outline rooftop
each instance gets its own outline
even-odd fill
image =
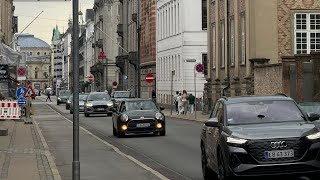
[[[17,37],[18,42],[17,43],[20,47],[21,48],[51,48],[49,44],[42,40],[38,38],[34,37],[34,35],[30,34],[22,34],[18,36]]]

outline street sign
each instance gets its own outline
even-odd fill
[[[24,99],[24,95],[26,91],[26,88],[25,87],[21,87],[17,89],[16,93],[16,97],[19,99]]]
[[[7,82],[8,80],[8,73],[9,75],[8,70],[9,66],[6,64],[1,64],[0,67],[0,82]]]
[[[25,105],[26,103],[26,99],[18,99],[18,105]]]
[[[94,76],[93,75],[89,75],[88,80],[90,82],[92,82],[94,80]]]
[[[106,59],[106,56],[104,52],[103,51],[101,52],[100,53],[98,57],[99,60],[104,59]]]
[[[204,65],[199,63],[198,65],[197,63],[195,67],[196,71],[196,72],[201,73],[205,72],[204,71]]]
[[[31,86],[29,85],[24,95],[24,97],[34,97],[35,95],[35,94]]]
[[[115,86],[117,86],[119,84],[115,81],[113,81],[112,85]]]
[[[18,77],[22,77],[26,76],[27,71],[26,70],[24,67],[19,67],[17,70],[17,75]]]
[[[152,73],[148,73],[145,78],[146,82],[148,83],[152,83],[154,81],[154,77]]]

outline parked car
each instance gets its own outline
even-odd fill
[[[86,117],[88,117],[92,114],[107,114],[111,116],[112,114],[113,107],[113,103],[109,94],[104,92],[91,92],[87,97],[84,107],[84,113]]]
[[[63,103],[66,103],[67,101],[67,100],[71,94],[71,91],[69,90],[60,90],[57,98],[57,105],[59,105]]]
[[[305,103],[300,103],[299,106],[306,112],[310,114],[311,113],[313,113],[320,114],[320,102],[303,102]]]
[[[312,179],[319,179],[320,173],[320,132],[315,123],[320,117],[318,114],[309,114],[309,116],[298,106],[294,100],[289,97],[283,96],[251,96],[247,97],[222,98],[217,101],[208,121],[203,125],[201,135],[201,154],[203,175],[205,180],[212,179],[231,179],[235,177],[258,176],[263,177],[267,175],[285,175],[297,177],[301,175],[308,176]]]
[[[112,119],[113,123],[113,136],[123,137],[127,134],[132,133],[151,133],[158,134],[165,137],[166,133],[165,115],[160,111],[164,109],[164,107],[158,108],[154,101],[150,99],[127,99],[120,102],[119,108],[114,108]]]
[[[115,91],[111,93],[111,97],[115,107],[118,106],[121,101],[125,99],[132,98],[133,98],[133,97],[130,91]]]
[[[87,93],[80,93],[79,96],[79,112],[84,112],[84,105],[88,95]],[[70,106],[70,114],[73,114],[74,110],[73,106],[74,108],[73,101],[73,97],[71,97]]]
[[[71,94],[68,98],[66,104],[66,110],[69,110],[70,109],[70,105],[73,98],[73,94]]]

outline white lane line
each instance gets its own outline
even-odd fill
[[[169,179],[157,171],[146,165],[141,162],[133,157],[124,153],[118,148],[107,142],[103,140],[86,129],[80,126],[80,130],[81,129],[90,135],[95,138],[99,141],[113,149],[118,154],[127,158],[141,167],[150,172],[162,180],[169,180]],[[47,105],[50,109],[58,113],[59,115],[72,124],[73,124],[73,122],[67,118],[62,115],[58,112],[49,106]]]

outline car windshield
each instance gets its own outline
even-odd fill
[[[302,113],[297,106],[293,101],[289,101],[279,100],[275,101],[271,100],[265,101],[258,101],[248,102],[229,104],[227,106],[227,120],[228,125],[235,125],[252,124],[265,123],[288,122],[299,122],[304,121],[304,117]]]
[[[71,92],[69,91],[60,91],[59,94],[59,96],[70,96]]]
[[[309,113],[313,113],[320,114],[320,103],[318,102],[308,102],[306,103],[300,103],[299,105],[305,112]]]
[[[126,104],[126,111],[143,110],[156,110],[154,111],[158,110],[158,109],[154,102],[150,100],[151,101],[127,101]]]
[[[88,95],[89,94],[79,94],[79,100],[81,101],[85,101]]]
[[[88,98],[88,101],[106,101],[110,100],[110,98],[109,94],[105,93],[93,93],[95,94],[90,94]]]
[[[130,92],[114,92],[113,97],[116,98],[129,98],[130,96]]]

